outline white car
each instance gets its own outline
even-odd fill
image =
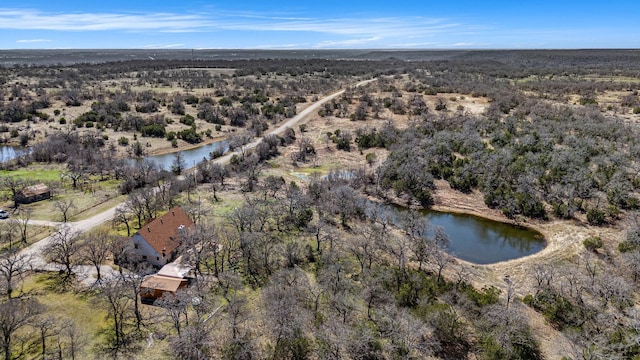
[[[2,209],[0,209],[0,219],[7,219],[9,217],[9,213],[6,211]]]

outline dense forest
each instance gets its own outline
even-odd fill
[[[0,136],[4,143],[31,147],[26,155],[4,163],[0,183],[15,218],[0,223],[0,290],[0,344],[5,358],[113,358],[244,359],[544,359],[640,359],[637,283],[640,275],[640,162],[639,51],[582,51],[369,52],[328,59],[258,58],[215,60],[193,58],[75,63],[66,65],[22,65],[0,68]],[[446,251],[450,240],[444,230],[429,223],[419,210],[435,206],[460,212],[446,199],[477,205],[476,214],[537,229],[547,237],[548,248],[532,257],[483,266],[463,261]],[[109,225],[79,234],[64,226],[56,229],[46,259],[61,271],[36,270],[21,250],[33,243],[31,228],[41,205],[18,206],[11,199],[33,179],[13,173],[38,167],[57,170],[61,178],[46,182],[56,192],[50,209],[65,221],[74,212],[72,196],[91,184],[110,184],[122,201]],[[197,224],[178,239],[182,263],[194,269],[190,287],[149,305],[140,303],[140,282],[153,271],[131,248],[128,237],[179,204]],[[233,154],[228,163],[215,162],[223,153],[212,153],[190,170],[178,151],[170,170],[142,158],[156,146],[177,149],[214,140],[224,138]],[[95,309],[98,325],[89,330],[81,319],[54,310],[51,298],[70,297]],[[323,105],[309,120],[278,135],[269,132],[326,94],[345,89],[344,93]],[[81,266],[95,267],[98,279],[88,288],[78,281]],[[114,276],[101,278],[101,264],[117,269]],[[559,243],[555,231],[569,234],[567,242]],[[394,214],[385,203],[408,209]],[[376,79],[362,86],[352,86],[363,79]],[[303,179],[290,174],[307,170]],[[253,150],[243,146],[259,139]]]

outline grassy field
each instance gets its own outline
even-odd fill
[[[62,171],[60,167],[54,168],[47,166],[35,166],[37,167],[22,168],[15,170],[0,170],[0,177],[13,176],[17,178],[24,179],[30,182],[47,182],[60,181]]]
[[[21,205],[19,209],[31,211],[31,219],[54,221],[61,221],[62,215],[56,208],[56,202],[60,200],[73,201],[73,207],[70,212],[69,221],[78,221],[95,215],[124,201],[125,197],[118,194],[119,181],[113,180],[99,181],[99,177],[93,177],[88,180],[92,189],[73,188],[70,181],[61,181],[62,168],[57,167],[37,166],[11,171],[4,170],[0,172],[0,177],[7,176],[14,176],[21,179],[25,179],[28,183],[44,182],[52,186],[52,199],[29,204]],[[4,201],[0,202],[0,208],[9,208],[13,206],[9,191],[5,191],[0,194]]]
[[[30,245],[41,240],[46,237],[51,235],[55,231],[54,228],[50,227],[34,225],[27,225],[27,244]],[[9,246],[8,242],[0,243],[0,252],[9,249]],[[13,246],[21,246],[20,239],[17,234],[13,241]]]
[[[79,342],[78,348],[83,350],[78,357],[83,359],[92,358],[89,353],[103,340],[100,335],[106,327],[105,321],[107,314],[102,307],[97,307],[93,296],[83,292],[60,291],[57,284],[59,275],[55,273],[34,274],[25,280],[23,287],[23,291],[39,301],[46,309],[47,316],[54,318],[58,326],[64,327],[75,326]],[[66,321],[70,321],[71,325],[67,325]]]
[[[106,358],[107,354],[101,353],[100,349],[106,342],[106,334],[110,328],[110,320],[104,306],[98,305],[100,300],[93,291],[85,290],[80,291],[62,290],[59,285],[60,276],[56,273],[40,273],[28,277],[23,284],[22,291],[29,296],[38,300],[46,309],[46,317],[52,318],[58,328],[66,329],[74,326],[78,344],[79,353],[75,355],[77,359],[99,359]],[[144,346],[137,348],[137,352],[127,356],[132,359],[167,359],[167,343],[157,338],[152,347]],[[147,320],[158,317],[161,313],[157,307],[142,305],[143,317]],[[152,322],[152,329],[161,326]]]

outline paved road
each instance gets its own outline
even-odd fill
[[[72,231],[82,233],[89,230],[94,227],[113,219],[117,207],[122,204],[116,206],[94,216],[80,221],[66,223],[37,220],[30,220],[30,224],[56,227],[69,226]],[[53,239],[53,235],[41,240],[29,246],[21,251],[21,253],[31,256],[31,265],[34,270],[55,271],[61,269],[57,265],[47,262],[44,257],[47,248]],[[299,123],[308,116],[319,109],[322,105],[341,95],[346,90],[341,90],[325,97],[319,100],[308,107],[292,118],[288,120],[275,129],[268,133],[277,135],[283,133],[286,129],[294,126]],[[84,284],[91,285],[95,277],[95,267],[86,265],[78,265],[73,268],[77,276]],[[216,159],[211,161],[223,165],[228,163],[234,154],[239,154],[240,150],[236,152],[232,152]],[[117,274],[110,266],[103,266],[101,272],[105,277],[114,276]],[[244,150],[252,149],[258,145],[262,139],[260,138],[248,144],[244,145]],[[358,87],[376,80],[374,79],[358,82],[354,87]]]

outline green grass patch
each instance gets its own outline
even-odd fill
[[[27,225],[27,245],[30,245],[41,240],[50,235],[56,230],[52,227],[33,225]],[[17,234],[16,237],[13,241],[13,248],[22,246],[20,239]],[[8,249],[10,245],[6,242],[2,242],[4,243],[0,243],[0,252]]]
[[[23,288],[26,293],[35,298],[46,307],[48,314],[62,321],[66,319],[74,320],[75,324],[83,338],[81,348],[87,351],[91,351],[97,343],[103,340],[98,336],[94,334],[100,334],[105,325],[105,320],[107,313],[102,308],[95,305],[95,299],[91,294],[82,292],[77,293],[71,291],[61,292],[57,286],[59,275],[54,272],[49,273],[43,273],[34,275],[26,279]],[[91,355],[84,352],[80,358],[87,358]]]
[[[127,197],[126,195],[120,195],[113,197],[106,197],[106,195],[103,199],[95,198],[91,205],[84,209],[79,212],[75,213],[75,221],[86,219],[103,212],[120,204],[126,201]]]
[[[32,182],[46,182],[59,181],[61,174],[61,169],[39,168],[22,168],[15,170],[0,170],[0,177],[12,176]]]
[[[245,201],[241,199],[237,199],[223,198],[219,196],[220,201],[212,203],[212,212],[214,216],[221,217],[225,217],[231,213],[236,209],[242,206]]]

